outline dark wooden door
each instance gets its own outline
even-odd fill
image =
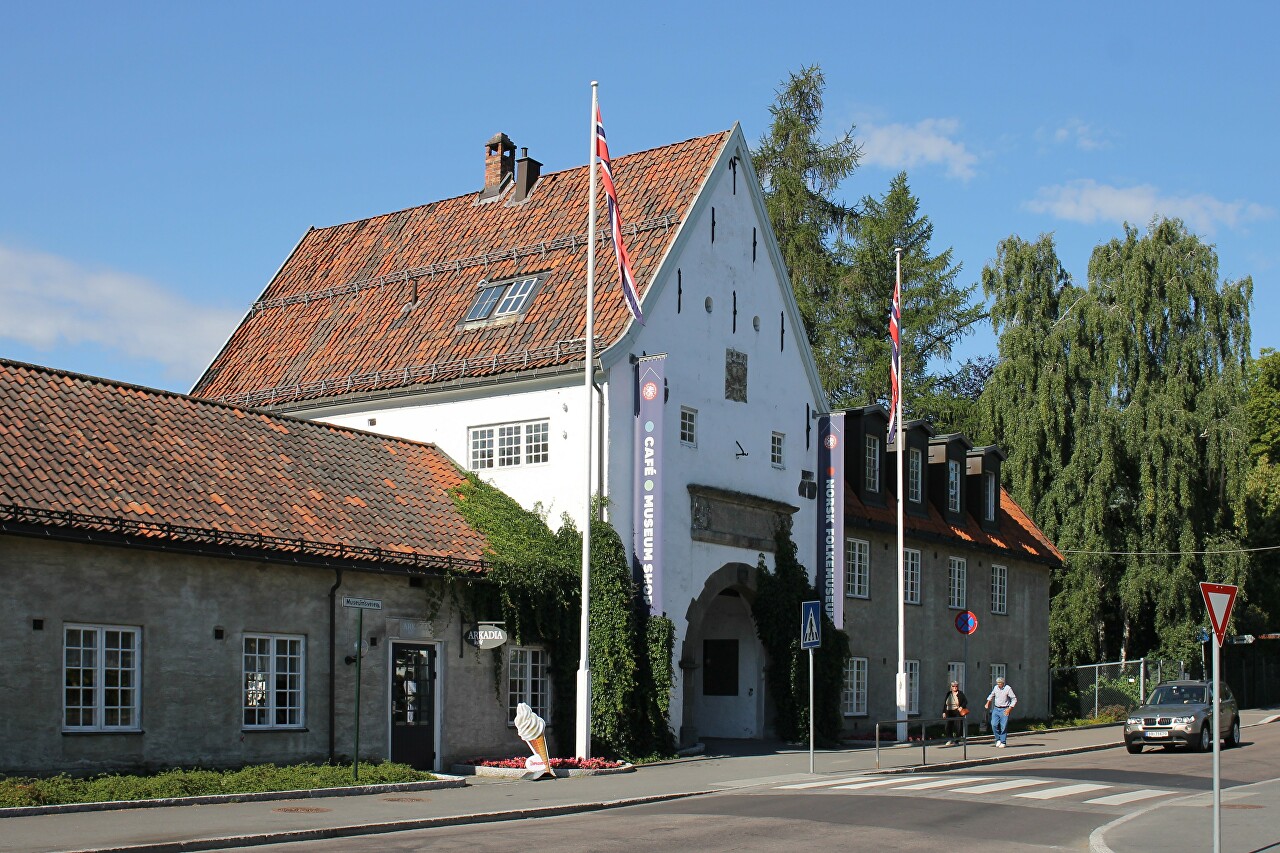
[[[391,714],[391,760],[425,770],[433,769],[435,760],[435,725],[436,649],[432,645],[392,643],[393,671]]]

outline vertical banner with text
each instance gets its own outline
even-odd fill
[[[834,413],[819,416],[818,477],[819,494],[817,528],[817,584],[824,611],[839,630],[843,630],[844,591],[843,587],[844,565],[845,413]]]
[[[643,599],[654,615],[661,615],[663,570],[662,539],[662,493],[663,433],[665,390],[665,355],[642,357],[637,366],[638,398],[634,435],[633,545]]]

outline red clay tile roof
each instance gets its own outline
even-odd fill
[[[971,547],[1007,553],[1012,557],[1061,567],[1065,559],[1037,526],[1002,488],[999,508],[996,517],[998,532],[985,531],[969,514],[962,525],[953,525],[944,520],[936,508],[930,503],[928,519],[908,514],[904,516],[905,535],[962,542]],[[875,529],[896,531],[896,508],[863,504],[852,488],[845,488],[846,523],[861,524]]]
[[[527,201],[509,205],[510,190],[500,200],[479,204],[477,192],[373,218],[308,232],[191,393],[240,405],[259,406],[387,388],[569,364],[582,357],[585,322],[585,301],[588,168],[584,166],[541,176]],[[642,297],[714,162],[733,131],[726,131],[614,159],[613,172],[627,232],[627,244]],[[521,320],[476,328],[459,328],[482,279],[494,281],[536,272],[549,274]],[[624,335],[629,322],[608,243],[597,249],[595,334],[606,347]]]
[[[460,517],[447,491],[461,482],[464,474],[435,446],[236,408],[179,395],[0,359],[0,519],[49,520],[48,511],[122,520],[135,533],[140,523],[178,525],[186,536],[215,530],[242,544],[268,536],[268,548],[335,554],[375,549],[405,556],[392,562],[439,566],[440,558],[479,562],[487,541]],[[145,528],[144,535],[177,535],[159,528]],[[35,510],[35,515],[14,512],[13,506]]]

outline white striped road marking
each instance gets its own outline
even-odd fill
[[[820,781],[792,784],[780,786],[776,789],[791,790],[798,790],[840,785],[862,781],[866,781],[866,776],[857,776],[838,779],[829,779]]]
[[[1030,779],[1014,779],[954,789],[953,793],[981,794],[1037,785],[1050,784],[1048,780]]]
[[[1173,794],[1174,792],[1165,790],[1143,789],[1088,800],[1084,801],[1089,804],[1112,805],[1121,805],[1140,800]]]
[[[963,784],[978,781],[983,777],[970,777],[954,777],[907,785],[900,787],[894,790],[923,790],[944,787],[957,784]]]
[[[1015,794],[1016,797],[1045,800],[1063,797],[1108,788],[1113,786],[1098,784],[1083,783],[1081,784],[1069,785],[1045,790]]]
[[[892,778],[888,779],[879,779],[851,784],[838,786],[835,790],[853,790],[880,786],[901,784],[902,779],[898,778]]]

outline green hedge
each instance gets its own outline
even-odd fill
[[[21,807],[96,802],[124,801],[222,794],[239,794],[349,786],[353,783],[351,765],[297,765],[280,767],[268,764],[249,766],[234,771],[190,770],[175,769],[151,776],[131,775],[101,775],[89,778],[74,778],[64,774],[42,779],[17,777],[0,778],[0,807]],[[397,783],[427,781],[436,777],[402,764],[361,762],[359,784]]]

